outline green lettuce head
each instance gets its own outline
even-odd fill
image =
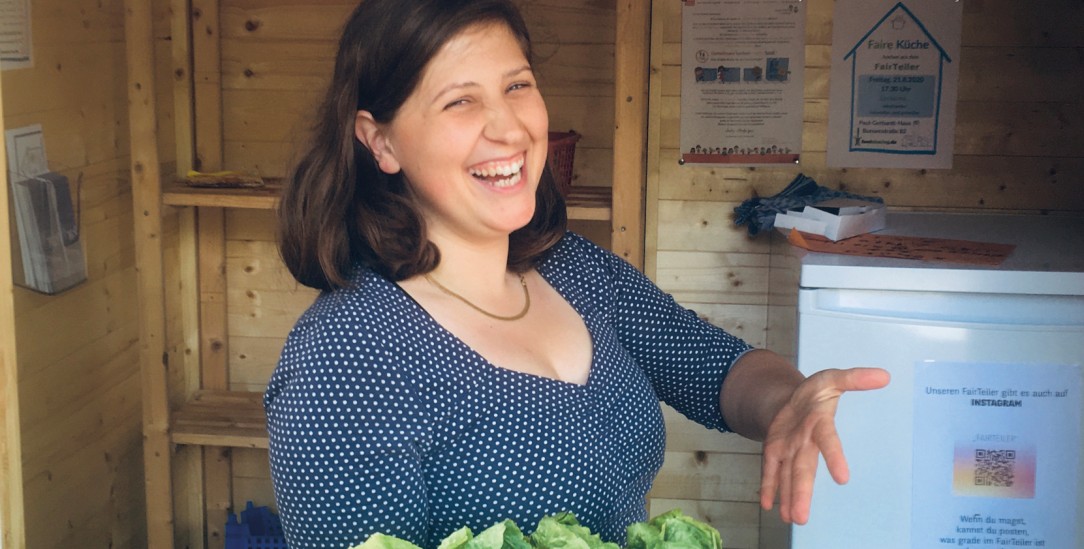
[[[677,508],[666,513],[656,516],[646,523],[642,522],[631,524],[627,530],[626,549],[722,549],[721,537],[714,527],[685,515]]]
[[[530,538],[530,540],[536,549],[620,549],[616,544],[602,541],[599,536],[580,524],[574,515],[568,512],[542,518]]]

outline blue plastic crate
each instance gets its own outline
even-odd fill
[[[283,533],[279,517],[270,511],[268,507],[255,507],[252,502],[248,501],[245,509],[240,514],[240,522],[234,513],[230,512],[225,529],[225,549],[288,549]]]

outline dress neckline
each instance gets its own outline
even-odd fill
[[[438,331],[452,340],[488,369],[501,375],[538,380],[544,383],[567,387],[576,390],[585,390],[593,385],[596,377],[597,365],[597,343],[595,335],[583,311],[558,286],[553,284],[550,278],[546,276],[542,269],[538,269],[539,276],[556,291],[577,314],[586,327],[591,343],[591,356],[588,376],[586,382],[581,384],[541,375],[507,368],[493,363],[467,343],[442,325],[412,296],[396,281],[387,278],[373,272],[375,276],[391,285],[410,305],[429,327]]]

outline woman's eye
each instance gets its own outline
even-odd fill
[[[520,89],[524,89],[532,87],[532,84],[529,82],[517,82],[508,87],[508,91],[515,91]]]
[[[444,108],[445,110],[453,108],[458,106],[465,105],[469,102],[466,98],[460,98],[462,99],[457,99],[446,104]]]

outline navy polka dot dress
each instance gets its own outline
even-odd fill
[[[365,269],[359,270],[350,288],[321,294],[292,330],[264,397],[270,437],[270,463],[276,501],[289,544],[293,549],[350,547],[377,531],[407,539],[425,548],[435,548],[444,536],[465,525],[477,532],[507,517],[528,531],[544,515],[568,510],[605,539],[623,544],[626,525],[646,518],[645,496],[664,458],[664,426],[658,401],[662,400],[706,427],[725,431],[717,396],[728,368],[749,346],[682,308],[622,259],[570,233],[552,250],[537,271],[580,313],[594,341],[594,357],[588,382],[583,386],[495,367],[439,325],[397,285]]]

